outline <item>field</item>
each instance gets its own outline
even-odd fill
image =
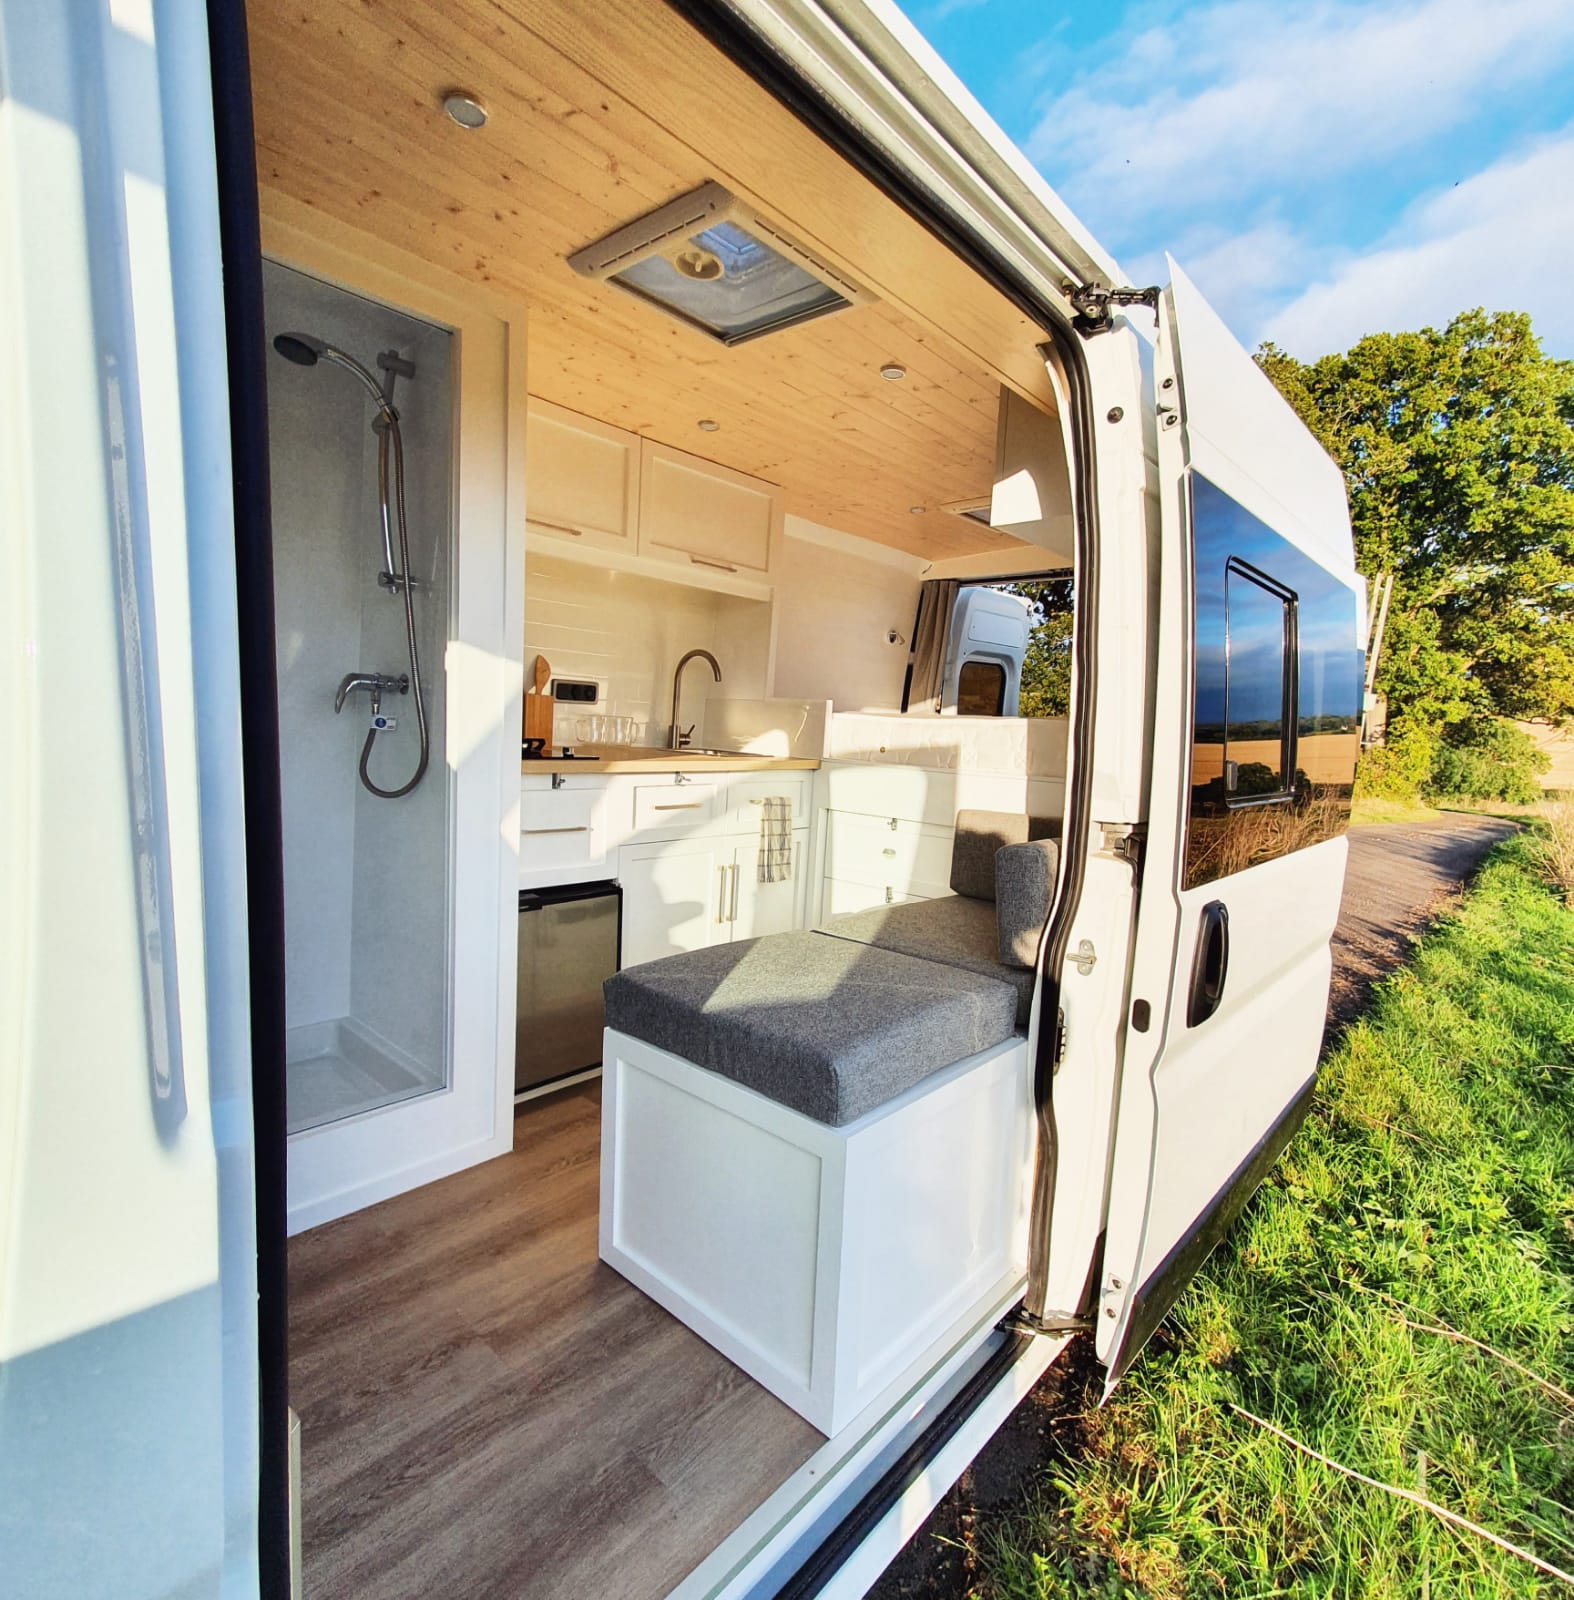
[[[1324,1062],[1319,1105],[1262,1191],[1107,1408],[1088,1402],[1072,1425],[1055,1431],[1055,1452],[1026,1504],[970,1529],[977,1594],[990,1600],[1126,1597],[1485,1597],[1565,1594],[1574,1568],[1574,1163],[1574,915],[1540,881],[1531,838],[1500,845],[1460,908],[1423,940],[1413,966],[1381,987],[1371,1009]]]

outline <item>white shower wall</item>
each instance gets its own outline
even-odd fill
[[[404,440],[411,572],[432,752],[427,774],[412,794],[394,801],[373,796],[361,786],[356,770],[370,715],[369,698],[357,693],[336,716],[332,701],[339,681],[352,670],[399,675],[409,671],[402,601],[376,585],[383,566],[372,402],[352,376],[327,362],[301,369],[268,350],[268,373],[284,843],[287,1027],[291,1035],[292,1084],[318,1060],[358,1069],[373,1044],[388,1061],[389,1094],[346,1098],[346,1112],[443,1083],[447,1064],[449,940],[449,773],[444,757],[444,655],[449,634],[452,416],[449,333],[270,262],[264,266],[267,334],[304,330],[337,345],[373,370],[377,352],[394,347],[417,368],[394,392]],[[413,695],[386,696],[382,709],[399,720],[395,731],[377,736],[369,770],[383,787],[397,787],[414,771],[419,745]],[[318,1121],[332,1097],[319,1092],[309,1121]],[[355,1036],[355,1050],[342,1050],[336,1041],[347,1025]]]

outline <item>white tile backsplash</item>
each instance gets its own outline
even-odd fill
[[[607,715],[632,718],[640,725],[636,743],[664,745],[671,716],[671,682],[676,662],[691,648],[709,648],[722,664],[723,680],[718,686],[703,661],[686,668],[683,697],[685,722],[700,723],[708,696],[758,692],[764,678],[769,641],[769,605],[543,554],[527,551],[524,645],[527,682],[537,654],[546,656],[554,678],[593,679],[604,686],[605,700],[596,704],[566,703],[555,705],[555,742],[574,744],[578,739],[576,724],[582,716]]]

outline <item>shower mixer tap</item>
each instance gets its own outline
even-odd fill
[[[351,672],[341,680],[336,693],[334,707],[336,715],[340,713],[349,694],[366,691],[371,697],[371,713],[375,719],[380,713],[382,694],[395,692],[403,694],[409,693],[410,679],[408,675],[396,675]]]

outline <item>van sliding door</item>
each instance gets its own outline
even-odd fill
[[[0,1374],[0,1590],[11,1596],[136,1600],[257,1593],[258,1384],[242,766],[226,364],[206,37],[200,7],[0,1],[0,614],[7,668],[0,676]]]
[[[1341,899],[1349,806],[1362,703],[1365,592],[1355,572],[1343,475],[1172,261],[1172,283],[1162,296],[1155,372],[1162,534],[1159,686],[1148,843],[1139,910],[1098,1322],[1097,1348],[1113,1383],[1126,1368],[1293,1133],[1309,1099],[1323,1032],[1330,973],[1329,943]]]

